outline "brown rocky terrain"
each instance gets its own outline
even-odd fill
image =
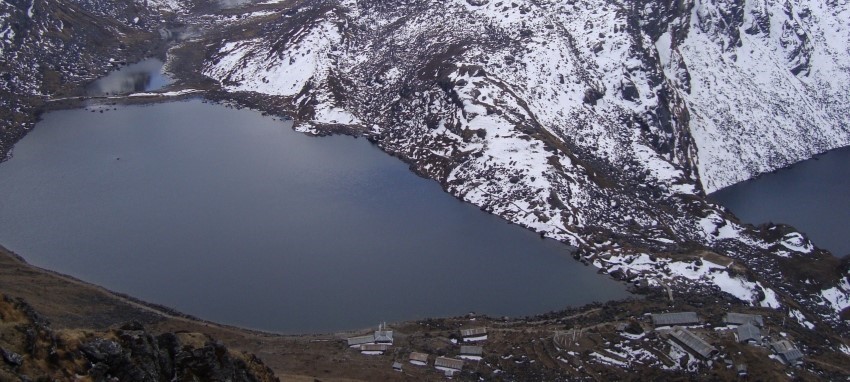
[[[195,381],[199,380],[240,381],[278,381],[273,373],[255,356],[244,353],[231,352],[222,344],[203,334],[189,332],[152,334],[137,322],[126,323],[119,328],[102,331],[92,331],[84,329],[52,329],[47,319],[38,313],[22,299],[5,296],[0,301],[0,353],[4,361],[0,366],[0,380],[8,381],[17,380],[140,381]]]

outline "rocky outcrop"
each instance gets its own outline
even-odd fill
[[[0,353],[4,361],[0,366],[0,380],[71,380],[85,375],[95,381],[277,381],[269,368],[253,355],[232,352],[220,343],[202,334],[182,333],[165,333],[157,335],[148,332],[140,323],[129,323],[117,329],[104,332],[92,332],[81,330],[67,330],[53,331],[45,320],[22,300],[5,297],[0,302]]]

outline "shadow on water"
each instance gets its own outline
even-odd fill
[[[171,83],[172,79],[163,73],[162,70],[164,63],[160,60],[155,58],[151,58],[118,69],[99,79],[92,83],[87,89],[87,95],[94,96],[122,95],[137,92],[141,92],[157,90]]]
[[[246,5],[252,2],[252,0],[216,0],[217,6],[218,4],[219,9],[229,9],[236,8],[241,6]]]
[[[230,9],[238,8],[244,6],[251,4],[255,2],[259,2],[259,0],[212,0],[212,1],[196,3],[192,11],[195,13],[201,13],[223,11]]]

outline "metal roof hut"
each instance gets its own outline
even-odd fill
[[[473,338],[477,338],[487,336],[487,327],[478,327],[476,328],[461,329],[460,332],[461,336],[464,340]]]
[[[386,330],[386,324],[380,324],[378,330],[374,334],[374,342],[379,343],[388,343],[393,344],[393,330]]]
[[[780,357],[783,362],[789,365],[798,365],[802,363],[803,353],[793,345],[790,341],[786,340],[779,340],[771,344],[771,347],[776,354]]]
[[[695,325],[700,323],[699,319],[696,312],[678,312],[674,313],[652,314],[652,319],[654,326],[658,327],[661,326],[688,325]]]
[[[763,316],[754,314],[747,314],[730,312],[726,314],[723,321],[727,324],[734,325],[743,325],[749,323],[753,323],[755,326],[762,327],[764,326]]]
[[[363,336],[351,337],[347,339],[348,346],[358,346],[364,344],[372,343],[375,342],[374,337],[374,335],[367,335]]]
[[[438,357],[435,361],[434,366],[438,368],[443,368],[460,371],[463,368],[464,362],[463,360],[456,359],[444,357]]]
[[[759,343],[761,340],[761,330],[752,323],[746,323],[736,328],[737,341],[742,343],[747,342]]]
[[[403,367],[403,365],[399,362],[394,362],[392,366],[393,370],[401,372]]]
[[[389,349],[389,345],[387,344],[361,344],[360,347],[361,352],[379,352],[383,353]]]
[[[425,353],[413,352],[412,352],[409,357],[409,362],[413,364],[420,365],[427,365],[429,355]]]
[[[693,353],[704,359],[708,359],[715,355],[718,351],[717,349],[693,333],[681,327],[675,327],[670,333],[671,338],[676,342],[685,347],[688,351]]]
[[[482,356],[483,352],[483,347],[481,346],[473,346],[463,345],[460,349],[460,354],[462,355],[475,356]]]
[[[389,330],[384,330],[380,331],[376,331],[374,335],[374,342],[379,343],[387,343],[392,344],[393,342],[393,331]]]
[[[777,353],[784,363],[788,365],[798,365],[802,364],[802,360],[804,356],[800,350],[795,348],[784,352]]]

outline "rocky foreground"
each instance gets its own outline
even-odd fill
[[[275,381],[279,379],[255,356],[231,352],[221,343],[199,333],[166,333],[155,335],[149,332],[138,322],[127,323],[116,329],[105,331],[71,330],[52,330],[48,321],[23,300],[10,298],[4,295],[0,304],[0,354],[4,360],[0,367],[0,380],[8,381],[47,380],[140,381]]]

